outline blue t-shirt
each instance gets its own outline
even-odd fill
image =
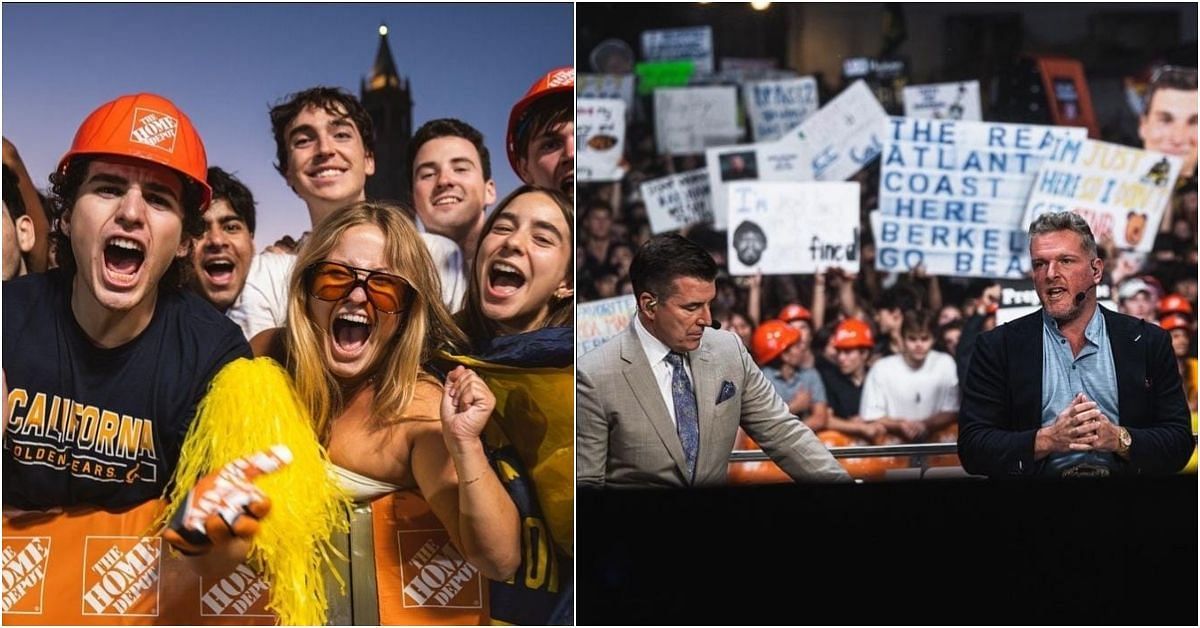
[[[800,368],[795,371],[792,379],[786,380],[782,377],[781,370],[770,366],[762,367],[762,372],[787,405],[793,397],[801,388],[808,390],[812,397],[811,404],[822,403],[827,403],[827,399],[825,387],[818,371],[814,368]],[[804,418],[811,413],[811,410],[800,417]]]
[[[90,505],[117,509],[161,496],[175,468],[183,440],[212,378],[227,362],[252,355],[239,327],[191,292],[160,291],[152,321],[138,337],[119,347],[107,349],[94,346],[77,322],[70,308],[71,276],[58,270],[43,274],[33,274],[4,283],[3,364],[8,389],[9,414],[4,438],[3,505],[38,510],[61,506]]]

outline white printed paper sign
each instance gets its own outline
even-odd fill
[[[600,99],[579,99],[576,104],[577,161],[576,172],[578,180],[584,182],[603,182],[620,180],[625,172],[620,166],[625,144],[625,104],[622,100]]]
[[[905,86],[903,90],[904,115],[910,118],[927,118],[972,121],[982,121],[980,90],[978,80],[964,82]]]
[[[577,357],[603,344],[610,338],[626,329],[631,322],[636,310],[636,300],[634,295],[622,295],[622,296],[577,304],[576,312]]]
[[[632,113],[634,105],[635,76],[631,74],[578,74],[576,88],[578,99],[617,99],[625,102],[627,119]]]
[[[688,60],[693,62],[697,72],[712,73],[714,69],[712,28],[708,26],[643,31],[641,38],[643,57],[646,61],[665,61]]]
[[[729,223],[727,259],[731,275],[749,275],[759,271],[766,275],[812,273],[835,267],[854,273],[859,272],[859,184],[854,182],[798,183],[735,182],[728,186]]]
[[[709,178],[707,169],[697,169],[686,172],[643,182],[640,187],[642,198],[645,204],[652,231],[656,234],[678,230],[690,225],[702,222],[712,222],[713,218],[710,200]]]
[[[728,183],[736,181],[759,181],[798,182],[810,180],[810,171],[806,168],[800,148],[790,144],[779,142],[733,145],[706,150],[706,163],[715,229],[724,231],[727,227],[727,217]]]
[[[757,142],[776,141],[819,109],[817,83],[813,77],[801,77],[787,80],[750,82],[743,85],[743,99],[753,138]]]
[[[1157,232],[1183,162],[1177,157],[1084,138],[1067,138],[1059,141],[1037,174],[1022,225],[1025,229],[1040,214],[1057,211],[1072,211],[1086,218],[1098,243],[1113,240],[1118,248],[1150,252]]]
[[[799,147],[804,151],[804,158],[809,174],[806,179],[820,181],[842,181],[855,174],[877,157],[882,145],[882,131],[886,113],[864,81],[859,80],[782,137],[780,142]]]
[[[929,274],[1007,278],[1021,277],[1029,269],[1027,241],[1021,221],[1036,171],[1061,137],[1084,138],[1087,129],[1078,128],[892,117],[886,120],[881,164],[878,215],[872,221],[877,269],[905,272],[922,263]]]
[[[737,87],[729,86],[706,87],[661,88],[654,90],[656,142],[659,154],[684,155],[702,153],[707,147],[732,143],[742,134],[737,123]]]

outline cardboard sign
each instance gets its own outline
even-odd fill
[[[878,215],[871,216],[876,250],[876,269],[905,272],[922,263],[929,274],[988,277],[1021,277],[1029,270],[1027,237],[1020,222],[1036,171],[1061,137],[1083,137],[1085,130],[1056,127],[893,117],[886,121],[881,166]]]
[[[580,99],[576,103],[577,160],[576,174],[579,181],[586,182],[619,181],[625,172],[620,166],[625,142],[625,104],[622,100]]]
[[[815,273],[834,266],[856,274],[859,270],[859,183],[785,183],[735,182],[728,186],[729,227],[727,259],[731,275],[749,275],[761,271],[764,275]]]
[[[727,229],[728,207],[728,184],[735,181],[761,181],[798,182],[811,180],[811,171],[807,166],[802,149],[792,144],[781,142],[737,145],[714,148],[706,151],[706,160],[715,230]]]
[[[979,81],[967,81],[963,82],[907,86],[903,90],[904,116],[911,118],[925,118],[976,121],[982,121],[980,90]]]
[[[737,122],[737,103],[736,86],[717,87],[666,88],[654,90],[656,143],[660,154],[682,155],[703,153],[706,147],[731,143],[741,135]]]
[[[808,173],[805,180],[828,181],[840,181],[849,178],[876,158],[882,147],[882,131],[887,115],[865,83],[860,79],[799,125],[784,135],[780,142],[802,148]]]
[[[643,182],[640,187],[641,196],[645,204],[652,231],[656,234],[678,230],[693,224],[713,221],[708,170],[703,168]]]
[[[576,309],[576,329],[577,357],[582,355],[606,342],[612,337],[626,329],[630,324],[636,309],[636,299],[634,295],[623,295],[618,297],[577,304]]]
[[[817,111],[819,106],[816,81],[812,76],[778,81],[762,81],[746,83],[743,87],[743,98],[747,116],[754,140],[758,142],[775,141]]]
[[[697,71],[710,74],[714,69],[712,28],[708,26],[654,30],[643,31],[641,38],[643,58],[650,61],[672,61],[685,60],[693,62]]]
[[[625,111],[627,119],[631,117],[634,106],[635,77],[631,74],[577,74],[576,93],[578,99],[597,99],[620,100],[625,103]]]
[[[996,313],[996,324],[1001,325],[1031,313],[1040,308],[1041,304],[1032,281],[1028,279],[1001,281],[1001,296]],[[1115,293],[1108,284],[1100,284],[1095,287],[1098,304],[1114,311],[1118,311],[1118,305],[1112,300]]]
[[[1158,228],[1182,166],[1181,158],[1110,143],[1074,138],[1059,139],[1049,158],[1041,167],[1032,188],[1022,225],[1025,229],[1040,214],[1057,211],[1075,211],[1087,220],[1098,243],[1113,240],[1118,248],[1147,252],[1151,251]]]
[[[695,72],[695,65],[690,61],[668,61],[658,62],[638,63],[635,67],[637,82],[636,90],[638,95],[648,95],[660,87],[675,87],[688,85]]]

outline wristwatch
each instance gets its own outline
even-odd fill
[[[1118,436],[1118,447],[1116,451],[1117,454],[1125,458],[1129,458],[1129,453],[1132,443],[1132,438],[1130,432],[1124,427],[1118,426],[1119,435]]]

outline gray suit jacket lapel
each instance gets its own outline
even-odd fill
[[[654,376],[632,324],[622,337],[621,358],[628,366],[622,369],[623,374],[643,412],[664,444],[671,457],[683,475],[687,477],[686,461],[679,437],[658,387]],[[701,435],[703,436],[703,423],[701,423]]]
[[[713,426],[715,414],[715,402],[719,384],[713,376],[718,372],[713,363],[714,356],[708,348],[708,343],[704,343],[698,350],[691,353],[692,361],[692,376],[697,400],[700,443],[697,455],[697,477],[701,477],[702,470],[713,464],[718,464],[723,470],[728,461],[727,453],[721,456],[719,461],[710,460],[705,457],[717,450],[713,440],[716,431]]]

